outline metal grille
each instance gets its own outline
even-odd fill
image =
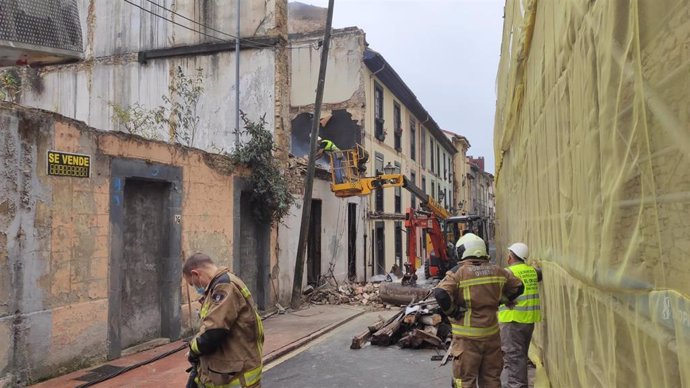
[[[77,0],[0,0],[0,40],[4,40],[32,45],[72,51],[82,52],[82,37]]]

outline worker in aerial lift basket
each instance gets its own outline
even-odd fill
[[[474,388],[478,385],[483,388],[501,388],[500,377],[503,363],[497,313],[502,297],[510,301],[514,300],[523,292],[523,286],[520,280],[510,272],[496,265],[490,264],[484,241],[480,239],[473,239],[464,243],[464,248],[459,265],[447,273],[445,277],[434,290],[434,295],[443,311],[451,319],[453,337],[451,353],[454,357],[453,366],[453,387],[458,388]]]
[[[225,268],[218,268],[209,256],[202,253],[196,253],[188,258],[183,267],[183,275],[186,282],[197,290],[202,297],[200,314],[201,326],[197,335],[190,341],[187,356],[192,365],[187,388],[260,388],[262,371],[262,350],[264,339],[263,327],[250,292],[244,282]]]
[[[541,279],[542,272],[525,263],[528,257],[529,250],[527,245],[521,242],[516,242],[508,248],[508,270],[521,280],[524,285],[524,292],[518,297],[514,306],[500,306],[498,318],[500,324],[502,347],[504,358],[504,365],[501,377],[503,388],[528,388],[528,351],[534,328],[534,324],[541,321],[540,303],[538,283]]]
[[[319,148],[315,156],[315,160],[320,158],[325,154],[323,153],[328,153],[332,161],[335,178],[337,184],[343,183],[343,175],[342,164],[343,154],[340,149],[336,146],[334,142],[324,139],[319,136],[317,139],[318,140]]]

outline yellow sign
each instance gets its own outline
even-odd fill
[[[73,177],[90,178],[90,173],[91,157],[88,155],[66,153],[55,151],[48,151],[47,158],[47,171],[48,175]]]

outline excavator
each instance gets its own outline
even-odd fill
[[[447,245],[447,241],[455,242],[459,236],[458,228],[449,228],[444,232],[445,223],[450,217],[449,212],[431,197],[411,182],[405,175],[395,172],[393,168],[384,168],[383,172],[377,171],[375,176],[363,176],[366,170],[364,166],[368,158],[368,153],[359,144],[355,148],[331,153],[331,162],[330,169],[332,180],[330,187],[332,192],[338,197],[366,196],[377,190],[394,187],[402,187],[420,200],[421,209],[407,208],[404,225],[407,231],[408,257],[402,281],[403,285],[415,285],[417,278],[417,243],[420,229],[426,232],[428,257],[422,259],[426,278],[440,278],[455,264],[455,252],[453,243]]]

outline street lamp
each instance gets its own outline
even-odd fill
[[[386,175],[390,175],[395,173],[397,169],[395,166],[393,166],[389,161],[386,166],[384,168],[384,172]]]

